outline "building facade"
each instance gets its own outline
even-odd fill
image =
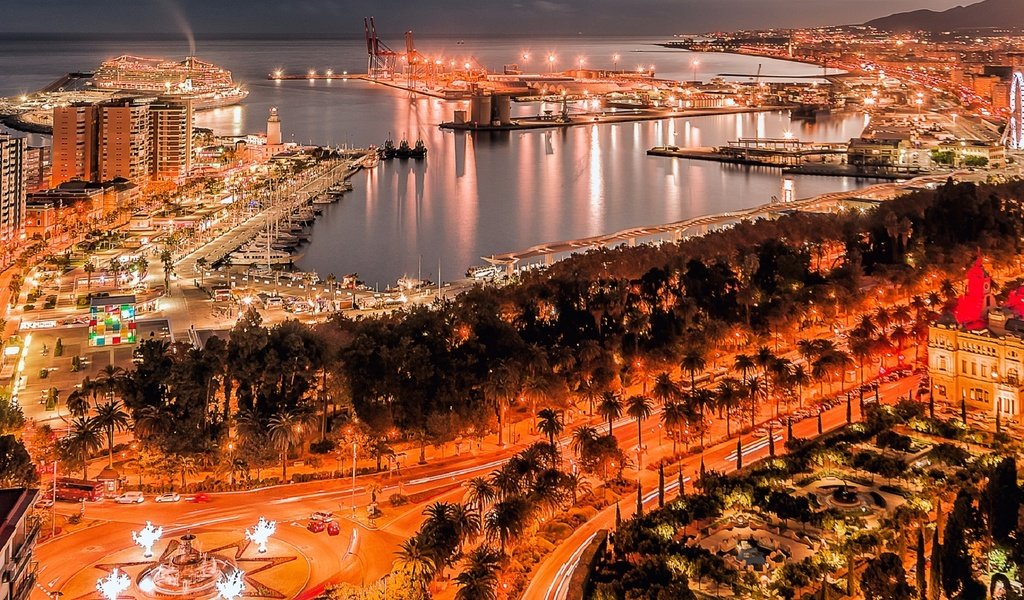
[[[27,600],[35,587],[37,563],[33,559],[33,553],[40,527],[39,522],[31,518],[30,512],[37,495],[37,489],[13,488],[0,490],[0,556],[0,572],[4,573],[0,587],[0,600]]]
[[[151,105],[150,110],[152,121],[152,134],[153,142],[151,171],[154,179],[161,181],[176,181],[188,175],[192,167],[192,133],[193,111],[191,101],[180,102],[162,102]]]
[[[97,105],[73,105],[54,108],[53,121],[52,161],[50,187],[56,187],[65,182],[73,180],[93,181],[97,179],[97,169],[99,142],[99,131],[97,117],[99,110]]]
[[[118,178],[124,178],[139,184],[143,184],[148,181],[151,169],[150,158],[152,154],[150,112],[149,104],[132,100],[100,106],[99,158],[98,181],[108,181]]]
[[[49,187],[51,178],[51,170],[52,148],[49,146],[30,146],[26,148],[25,161],[25,182],[27,192],[32,192]]]
[[[0,134],[0,268],[12,263],[14,250],[23,236],[25,203],[26,199],[24,158],[25,150],[25,139]]]
[[[144,186],[151,178],[176,181],[190,172],[192,156],[192,123],[193,111],[191,101],[157,101],[153,99],[128,99],[89,105],[55,107],[53,115],[53,137],[51,173],[49,187],[54,188],[69,181],[104,182],[122,178]]]
[[[1024,289],[1014,290],[1003,306],[997,306],[991,291],[991,280],[979,259],[968,273],[967,291],[958,301],[955,311],[942,317],[929,328],[928,347],[928,364],[932,393],[935,399],[958,404],[962,401],[971,409],[989,414],[1018,419],[1024,412],[1022,377],[1024,366]]]

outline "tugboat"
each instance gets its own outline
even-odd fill
[[[425,158],[427,151],[427,149],[422,139],[418,139],[415,144],[413,148],[410,152],[411,157],[417,160],[421,160]]]
[[[397,158],[402,159],[409,159],[412,155],[412,149],[406,139],[402,139],[395,154]]]
[[[395,158],[397,155],[397,150],[391,137],[389,136],[386,140],[383,145],[378,151],[380,158],[384,160],[389,160]]]

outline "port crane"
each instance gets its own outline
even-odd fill
[[[393,77],[399,54],[382,42],[378,36],[373,17],[364,18],[364,30],[368,57],[367,74],[372,79]]]

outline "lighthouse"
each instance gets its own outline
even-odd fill
[[[276,107],[272,107],[267,122],[266,143],[270,146],[280,145],[282,143],[281,132],[281,124]]]

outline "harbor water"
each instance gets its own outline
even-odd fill
[[[318,218],[299,266],[326,274],[358,273],[367,284],[392,285],[402,274],[435,279],[439,264],[444,279],[460,278],[468,266],[482,263],[480,256],[525,248],[543,242],[576,238],[762,204],[781,194],[782,176],[779,170],[645,156],[646,150],[656,145],[713,146],[742,137],[781,137],[787,133],[801,140],[844,141],[859,135],[865,124],[865,115],[849,114],[820,118],[817,122],[791,121],[787,112],[709,116],[646,122],[580,126],[564,129],[472,134],[439,130],[460,105],[343,77],[329,81],[266,81],[266,75],[276,69],[294,72],[332,68],[336,73],[365,71],[365,45],[361,39],[338,40],[200,40],[197,55],[229,69],[251,92],[244,104],[199,113],[195,124],[232,136],[263,130],[270,107],[278,107],[285,141],[364,147],[388,138],[423,139],[430,151],[424,161],[389,161],[353,179],[354,188]],[[757,73],[794,78],[821,74],[815,66],[749,57],[664,50],[653,45],[662,40],[571,38],[552,40],[419,39],[420,52],[459,56],[496,70],[516,61],[527,70],[553,53],[557,68],[572,68],[582,57],[585,66],[629,68],[654,65],[659,77],[690,80],[694,74],[705,81],[722,73]],[[188,45],[177,42],[54,41],[25,39],[0,41],[0,96],[35,91],[68,71],[92,69],[103,60],[126,53],[148,56],[182,57]],[[871,182],[845,178],[798,176],[794,178],[796,197],[846,190]],[[549,106],[516,105],[518,114],[535,113]]]

